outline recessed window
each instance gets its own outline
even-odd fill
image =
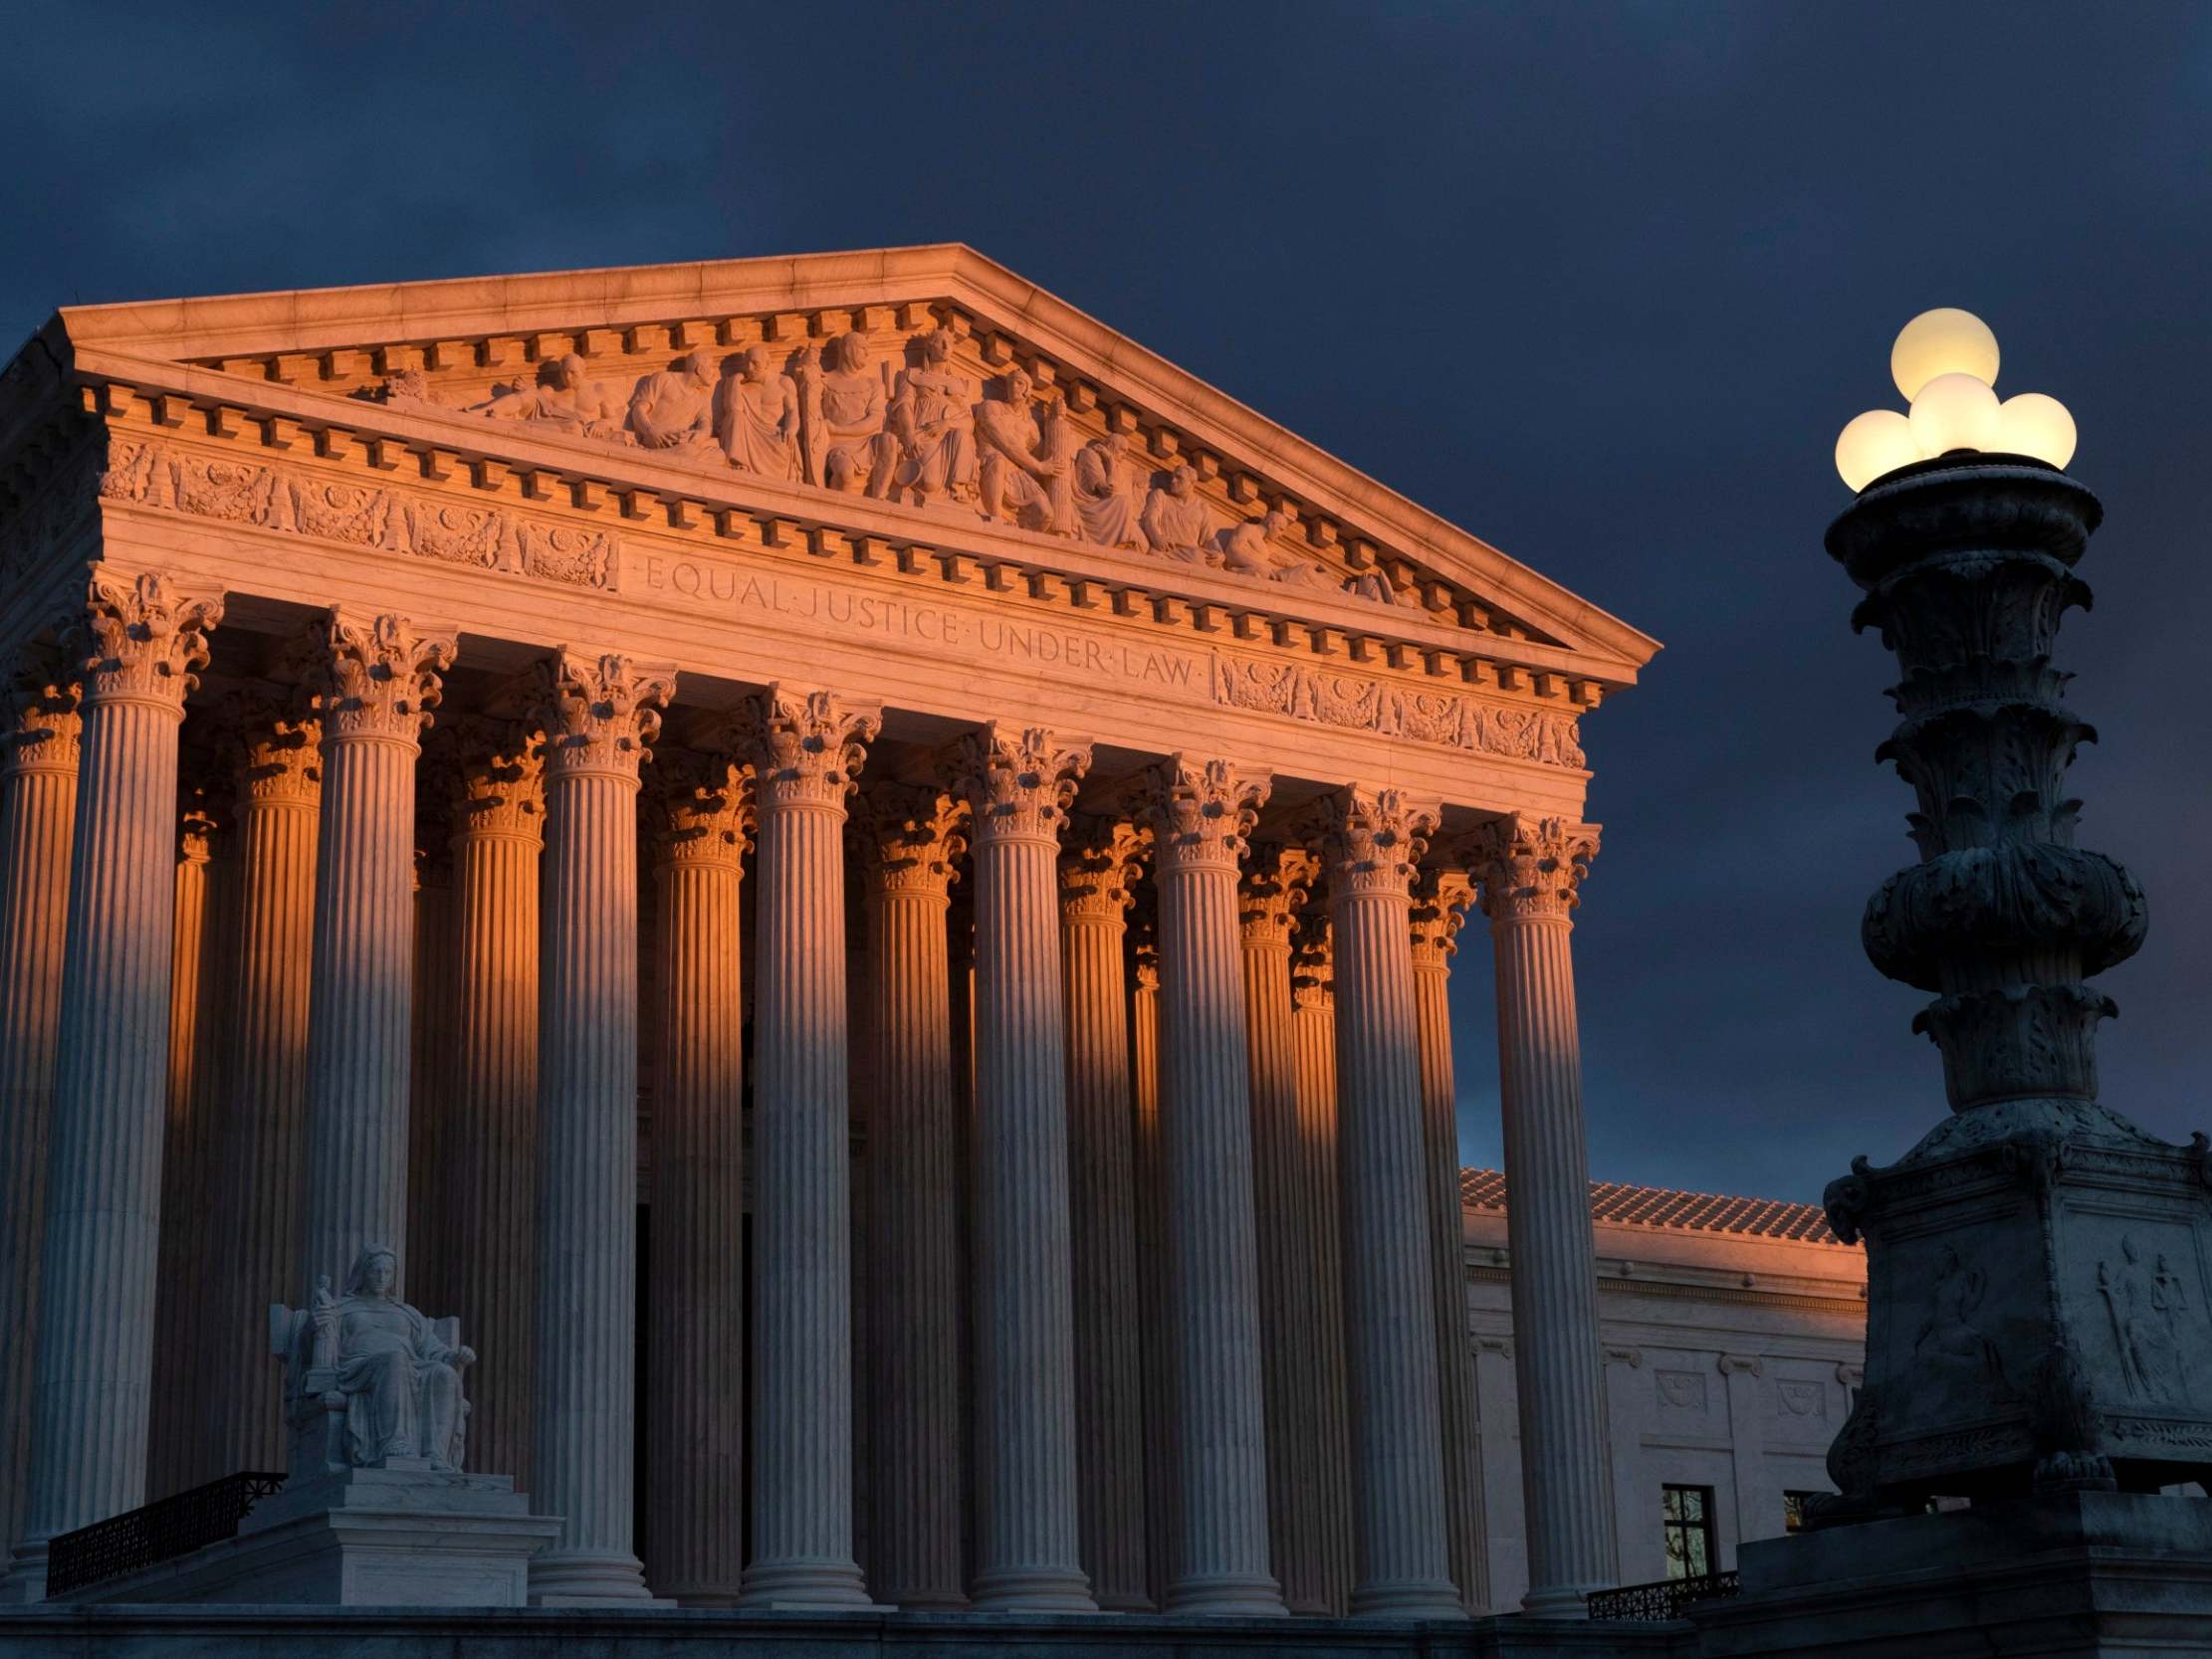
[[[1663,1536],[1669,1580],[1707,1576],[1714,1570],[1716,1554],[1712,1527],[1713,1493],[1712,1487],[1667,1485],[1662,1487]]]

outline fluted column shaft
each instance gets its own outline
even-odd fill
[[[1338,1127],[1334,1015],[1326,906],[1302,914],[1294,938],[1292,989],[1303,1211],[1308,1221],[1307,1243],[1312,1300],[1303,1310],[1307,1343],[1313,1364],[1311,1427],[1298,1476],[1311,1489],[1317,1603],[1330,1615],[1346,1612],[1353,1579],[1354,1534],[1348,1378],[1346,1363],[1341,1201],[1338,1177]]]
[[[1465,1264],[1456,1110],[1448,996],[1449,966],[1455,933],[1470,894],[1465,879],[1446,873],[1425,873],[1418,879],[1413,912],[1413,962],[1433,1249],[1447,1530],[1451,1573],[1470,1612],[1484,1608],[1488,1595],[1473,1353],[1467,1322]]]
[[[546,851],[543,868],[537,1220],[539,1283],[536,1320],[533,1495],[541,1509],[563,1516],[561,1533],[530,1562],[530,1598],[541,1605],[644,1599],[642,1565],[633,1552],[637,1147],[637,796],[639,768],[674,685],[675,669],[563,652],[544,668],[537,718],[545,730]]]
[[[837,1607],[869,1604],[853,1552],[853,1462],[849,1108],[842,831],[845,801],[879,720],[822,693],[804,694],[778,687],[761,697],[747,752],[755,768],[759,830],[755,938],[754,1377],[751,1555],[742,1581],[745,1602],[762,1607]]]
[[[961,1534],[966,1433],[961,1376],[961,1108],[956,1104],[948,928],[949,890],[964,846],[962,805],[933,787],[880,786],[868,793],[857,832],[869,931],[862,1011],[876,1076],[866,1115],[872,1329],[868,1371],[871,1426],[871,1581],[877,1600],[910,1608],[966,1607]]]
[[[1160,1092],[1160,980],[1154,906],[1140,910],[1136,941],[1132,950],[1131,1043],[1137,1279],[1142,1308],[1142,1397],[1145,1424],[1142,1458],[1145,1484],[1147,1581],[1155,1606],[1165,1605],[1178,1556],[1176,1542],[1179,1499],[1175,1437],[1171,1427],[1175,1403],[1173,1341],[1169,1330],[1165,1173]]]
[[[1237,921],[1237,871],[1254,814],[1267,793],[1267,776],[1178,756],[1155,773],[1148,804],[1154,835],[1162,988],[1161,1084],[1170,1330],[1173,1335],[1180,1521],[1177,1565],[1167,1593],[1170,1612],[1263,1615],[1284,1611],[1279,1585],[1270,1571],[1265,1392],[1262,1375],[1251,1114],[1242,966]]]
[[[648,1348],[646,1570],[655,1591],[687,1605],[732,1605],[739,1598],[743,1568],[745,1257],[744,1250],[741,888],[751,831],[750,773],[723,757],[689,754],[656,762],[656,856],[659,1035],[654,1097],[650,1201],[654,1232],[646,1308]]]
[[[39,651],[21,667],[11,684],[5,761],[0,764],[0,1122],[7,1126],[0,1138],[0,1331],[9,1335],[0,1348],[0,1566],[21,1536],[28,1485],[32,1386],[39,1326],[42,1239],[80,754],[78,689],[55,653]]]
[[[158,574],[126,579],[102,568],[93,575],[80,641],[84,671],[82,768],[73,844],[59,1043],[40,1268],[43,1278],[25,1531],[7,1589],[11,1599],[44,1598],[46,1544],[53,1536],[139,1506],[145,1496],[173,921],[178,728],[194,670],[205,661],[204,633],[221,617],[219,601],[183,594]]]
[[[1570,938],[1580,877],[1598,847],[1596,826],[1517,816],[1486,827],[1471,853],[1491,931],[1495,963],[1502,1116],[1529,1586],[1523,1605],[1532,1615],[1584,1617],[1586,1593],[1613,1582],[1603,1377]]]
[[[293,699],[257,694],[242,707],[244,744],[237,777],[234,832],[238,849],[238,919],[228,962],[230,1036],[226,1110],[216,1139],[215,1212],[226,1220],[210,1242],[217,1254],[219,1359],[210,1418],[221,1471],[285,1468],[281,1369],[268,1352],[267,1307],[294,1300],[304,1162],[314,905],[321,784],[320,726]]]
[[[441,1244],[436,1280],[479,1359],[470,1372],[470,1465],[528,1487],[533,1479],[537,1259],[536,1227],[541,970],[541,879],[545,817],[542,740],[526,726],[467,718],[458,726],[458,770],[450,780],[451,1055],[436,1096],[443,1107],[436,1140],[440,1212],[426,1231]]]
[[[414,941],[415,767],[421,730],[439,696],[438,672],[451,661],[452,639],[422,636],[397,616],[357,617],[335,609],[319,626],[318,690],[322,723],[323,797],[320,817],[310,1016],[307,1162],[297,1296],[305,1296],[323,1275],[340,1284],[365,1244],[406,1248]]]
[[[976,1137],[974,1145],[978,1541],[973,1599],[978,1609],[1095,1609],[1081,1564],[1078,1517],[1063,982],[1059,950],[1056,863],[1061,828],[1089,749],[1059,742],[1047,731],[994,726],[965,743],[963,782],[972,807],[976,902]]]
[[[1135,1229],[1134,1122],[1131,1089],[1129,1007],[1125,968],[1125,918],[1142,838],[1133,825],[1077,816],[1061,856],[1061,928],[1065,979],[1078,1489],[1082,1557],[1098,1606],[1109,1611],[1151,1611],[1147,1574],[1143,1460],[1133,1453],[1143,1442],[1141,1311]]]
[[[1409,926],[1409,881],[1435,816],[1389,790],[1346,790],[1334,807],[1322,841],[1331,887],[1346,1303],[1354,1445],[1356,1563],[1351,1612],[1453,1617],[1463,1612],[1449,1575],[1443,1488],[1432,1241]]]

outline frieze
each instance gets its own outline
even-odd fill
[[[611,591],[617,584],[621,558],[617,537],[596,528],[542,521],[501,507],[425,496],[391,487],[356,485],[277,464],[202,455],[154,442],[112,438],[99,494],[109,500],[476,568],[524,574],[566,585]]]
[[[1488,704],[1456,693],[1415,690],[1364,676],[1326,671],[1305,663],[1268,661],[1216,652],[1212,663],[1215,701],[1220,706],[1276,714],[1306,722],[1575,769],[1585,766],[1576,718],[1550,711]]]

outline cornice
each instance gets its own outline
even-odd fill
[[[85,369],[101,353],[204,359],[357,356],[464,341],[657,329],[666,338],[761,313],[802,335],[817,326],[815,312],[870,308],[950,311],[1001,352],[1083,396],[1131,405],[1155,455],[1209,458],[1219,471],[1264,469],[1253,490],[1293,501],[1307,519],[1339,519],[1354,568],[1395,558],[1433,565],[1444,579],[1468,583],[1541,630],[1575,642],[1611,685],[1626,685],[1659,648],[1653,639],[1294,435],[970,248],[948,244],[917,248],[70,308],[57,314],[26,351]]]

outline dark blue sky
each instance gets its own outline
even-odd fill
[[[1908,857],[1905,787],[1870,760],[1888,723],[1886,654],[1847,627],[1855,592],[1820,549],[1822,528],[1848,499],[1829,458],[1841,422],[1893,396],[1887,341],[1918,309],[1957,304],[1984,314],[2005,346],[2000,391],[2048,390],[2073,407],[2084,434],[2074,472],[2104,496],[2109,518],[2085,569],[2100,602],[2061,639],[2080,707],[2104,734],[2077,768],[2085,840],[2128,861],[2151,894],[2150,944],[2101,982],[2124,1009],[2102,1042],[2104,1099],[2159,1134],[2212,1125],[2197,1092],[2211,1049],[2203,494],[2212,448],[2212,8],[2184,4],[1296,5],[852,7],[809,4],[302,8],[14,4],[0,30],[0,332],[20,338],[60,303],[964,240],[1666,642],[1645,685],[1585,724],[1605,841],[1577,933],[1593,1172],[1611,1178],[1810,1198],[1861,1149],[1891,1158],[1944,1112],[1934,1049],[1905,1029],[1921,996],[1876,976],[1856,943],[1866,894]],[[1474,1162],[1498,1155],[1485,944],[1476,926],[1458,975],[1463,1145]]]

